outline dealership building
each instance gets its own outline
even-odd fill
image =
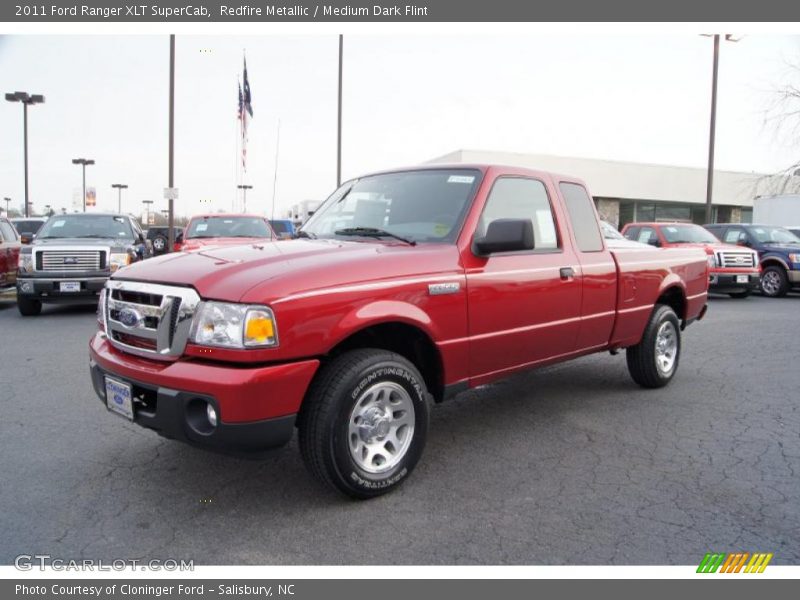
[[[592,193],[601,217],[617,227],[636,221],[671,221],[704,223],[707,180],[707,169],[686,167],[547,155],[473,150],[459,150],[434,159],[430,163],[496,164],[522,167],[572,175],[584,180]],[[713,186],[713,222],[752,222],[753,199],[764,192],[769,182],[765,174],[715,170]]]

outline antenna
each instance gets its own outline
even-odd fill
[[[277,126],[276,144],[275,159],[275,167],[273,181],[272,204],[271,215],[271,219],[274,220],[275,214],[276,185],[277,181],[278,165],[279,152],[280,138],[280,119],[278,119]]]

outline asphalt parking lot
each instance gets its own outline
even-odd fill
[[[304,470],[295,441],[259,463],[220,456],[162,439],[107,412],[93,394],[88,375],[87,343],[96,326],[93,308],[46,307],[41,317],[22,319],[11,301],[0,307],[0,507],[0,564],[10,564],[18,554],[46,553],[58,558],[180,558],[211,564],[697,564],[707,551],[774,551],[773,564],[800,564],[800,372],[798,368],[800,296],[781,299],[713,300],[706,320],[686,330],[680,372],[666,390],[642,391],[628,378],[624,356],[598,355],[531,373],[463,395],[435,409],[426,453],[414,474],[396,493],[366,502],[352,502],[319,486]]]

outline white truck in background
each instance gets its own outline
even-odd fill
[[[764,196],[754,198],[753,223],[767,225],[773,225],[788,228],[796,228],[800,227],[800,194],[778,194],[780,195]]]

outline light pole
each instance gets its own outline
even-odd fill
[[[118,213],[122,215],[121,206],[121,193],[122,189],[127,189],[129,185],[125,184],[122,184],[116,183],[111,185],[112,188],[114,188],[118,189]]]
[[[27,110],[29,105],[44,103],[45,99],[43,95],[35,94],[32,95],[25,92],[19,91],[5,94],[5,99],[10,102],[21,102],[23,106],[24,134],[24,185],[25,195],[24,216],[29,217],[29,199],[28,176],[28,141]]]
[[[47,204],[45,206],[46,212],[46,216],[49,217],[51,216],[51,205]]]
[[[713,57],[712,80],[711,106],[707,181],[706,201],[705,212],[705,223],[712,223],[712,205],[715,140],[716,116],[717,92],[719,57],[720,34],[713,34]],[[725,34],[724,39],[731,42],[738,42],[740,38],[731,34]]]
[[[6,202],[6,215],[9,216],[9,209],[11,200],[12,199],[8,197],[4,197],[4,201]]]
[[[96,162],[92,159],[78,158],[76,159],[72,159],[72,163],[78,165],[82,165],[83,197],[83,212],[86,213],[86,165],[94,165]]]
[[[247,213],[246,208],[246,198],[247,190],[252,189],[253,189],[253,185],[251,185],[240,184],[236,187],[242,190],[243,190],[243,212]]]
[[[341,166],[342,144],[342,91],[343,69],[343,35],[339,34],[339,50],[338,73],[338,99],[337,132],[337,189],[341,184]]]
[[[144,200],[141,202],[145,205],[146,211],[146,223],[148,227],[150,223],[150,207],[153,203],[153,201],[151,200]]]
[[[175,35],[171,33],[170,38],[169,69],[169,111],[168,134],[169,155],[168,162],[168,184],[170,189],[174,188],[174,133],[175,111]],[[174,199],[171,193],[168,202],[168,245],[167,252],[172,252],[174,247],[175,238],[174,231]]]

